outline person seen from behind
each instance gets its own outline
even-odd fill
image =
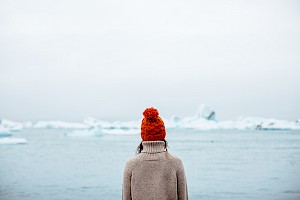
[[[159,116],[158,110],[152,107],[146,109],[143,113],[144,117],[141,126],[141,135],[142,141],[137,149],[137,155],[131,159],[128,160],[125,166],[123,179],[122,194],[122,200],[187,200],[188,198],[187,183],[183,164],[180,158],[168,152],[167,141],[165,140],[166,132],[163,120]]]

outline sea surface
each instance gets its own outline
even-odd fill
[[[19,137],[28,139],[28,144],[8,145],[0,145],[0,200],[116,200],[121,199],[123,170],[126,160],[135,155],[135,150],[140,141],[139,135],[112,135],[77,137],[66,135],[73,130],[59,129],[27,129],[14,133],[12,137]],[[188,184],[189,199],[224,200],[300,200],[300,131],[205,131],[183,130],[167,130],[167,139],[169,143],[169,152],[182,158],[185,167]]]

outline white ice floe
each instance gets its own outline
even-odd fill
[[[91,128],[93,129],[79,130],[75,130],[65,134],[65,135],[69,136],[78,137],[94,137],[94,136],[98,137],[103,135],[103,133],[101,129],[97,128]]]
[[[266,130],[300,130],[300,125],[293,121],[281,120],[276,119],[258,118],[245,118],[245,119],[253,123],[253,128],[257,129]]]
[[[0,144],[26,144],[27,142],[27,140],[23,138],[18,138],[7,137],[3,138],[0,138]]]
[[[136,129],[130,128],[128,129],[104,129],[101,131],[105,134],[114,135],[135,135],[140,133],[140,129]]]
[[[208,120],[203,118],[199,118],[187,117],[182,120],[181,125],[180,127],[184,129],[190,129],[207,130],[211,130],[218,129],[218,122],[212,120]]]
[[[131,129],[136,129],[140,127],[141,120],[131,121],[116,121],[110,122],[102,120],[99,120],[95,118],[91,117],[86,117],[83,122],[88,125],[92,127],[100,127],[104,129],[128,129],[133,128]]]
[[[182,119],[176,116],[172,116],[171,119],[168,119],[162,118],[164,122],[166,128],[175,128],[173,129],[177,128],[180,128],[181,122]]]
[[[1,119],[3,120],[0,120],[0,128],[7,129],[11,131],[19,131],[23,129],[24,128],[28,128],[32,127],[32,123],[30,122],[16,122],[9,120],[5,119]]]
[[[116,128],[112,129],[104,129],[97,127],[95,127],[95,128],[83,130],[75,130],[65,134],[68,136],[79,137],[97,137],[105,135],[134,135],[140,133],[140,130],[136,129],[120,129]]]
[[[83,121],[83,123],[88,125],[92,127],[109,127],[112,125],[107,121],[100,120],[92,117],[86,117]]]
[[[56,121],[39,121],[32,127],[35,128],[40,128],[57,129],[64,129],[62,128],[69,129],[87,129],[92,127],[88,125],[88,124],[72,122]]]

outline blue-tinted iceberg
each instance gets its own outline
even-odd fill
[[[0,138],[3,137],[8,137],[12,135],[12,134],[10,130],[6,128],[4,128],[0,126]]]
[[[204,104],[203,104],[199,105],[199,106],[196,112],[197,119],[198,118],[203,118],[203,119],[216,121],[216,114],[214,110],[209,106]]]

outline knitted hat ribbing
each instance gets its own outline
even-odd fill
[[[141,136],[144,142],[145,141],[151,141],[164,140],[166,135],[166,132],[163,120],[158,116],[159,114],[156,108],[150,107],[152,108],[147,108],[143,113],[144,117],[142,121],[141,130]]]

